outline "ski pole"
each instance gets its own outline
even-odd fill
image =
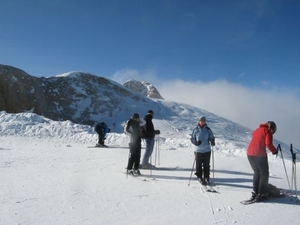
[[[129,165],[130,155],[130,147],[129,145],[129,150],[128,159],[128,163]],[[128,179],[128,168],[127,166],[126,175],[126,179]]]
[[[213,178],[213,182],[212,183],[214,184],[215,177],[214,176],[214,148],[212,145],[212,151],[211,149],[212,153],[212,166]]]
[[[293,186],[294,182],[294,171],[295,173],[294,168],[295,157],[293,152],[292,143],[290,146],[290,151],[292,155],[292,172],[291,187],[291,193],[293,188],[294,188],[294,184]]]
[[[292,163],[293,161],[292,168],[292,188],[293,186],[293,182],[295,182],[294,187],[295,195],[298,200],[297,194],[297,190],[296,177],[296,155],[293,151],[293,147],[291,143],[290,145],[290,149],[292,156]]]
[[[295,160],[294,168],[295,168],[294,172],[294,176],[295,188],[295,194],[298,201],[297,190],[297,184],[296,180],[297,182],[296,177],[296,162]],[[296,161],[296,158],[295,159]]]
[[[159,134],[157,137],[157,142],[158,156],[158,165],[160,165],[160,154],[159,141]]]
[[[157,145],[157,136],[155,136],[155,164],[154,165],[156,166],[157,157],[158,153],[157,150],[158,152]]]
[[[156,136],[156,145],[157,157],[158,165],[160,165],[159,155],[159,151],[158,140],[158,136]]]
[[[196,157],[195,157],[191,171],[190,177],[189,180],[188,186],[190,186],[191,179],[194,168],[196,160]]]
[[[160,165],[160,158],[159,143],[159,137],[157,136],[155,136],[155,167],[157,165],[156,160],[158,161],[158,165]]]
[[[152,176],[152,155],[151,153],[150,160],[150,176]]]
[[[277,149],[277,151],[280,151],[282,160],[283,162],[283,164],[286,176],[289,188],[291,191],[291,188],[288,176],[286,167],[282,151],[281,146],[282,145],[278,144]]]

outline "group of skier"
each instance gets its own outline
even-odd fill
[[[250,200],[253,201],[262,201],[268,198],[269,172],[267,153],[266,148],[268,148],[272,153],[277,155],[278,151],[273,143],[273,134],[276,132],[277,128],[276,124],[272,121],[267,122],[259,125],[257,129],[253,131],[251,140],[247,148],[247,157],[251,167],[254,172],[253,179],[253,191]],[[134,113],[126,124],[125,130],[130,136],[129,148],[130,152],[127,167],[127,174],[140,175],[140,168],[155,168],[149,161],[154,148],[155,139],[155,135],[160,134],[160,130],[155,130],[152,120],[154,116],[154,112],[150,109],[142,120],[138,113]],[[213,132],[207,125],[205,116],[202,116],[193,130],[190,141],[195,145],[194,156],[195,154],[196,169],[195,174],[199,182],[203,185],[210,185],[210,165],[212,150],[212,146],[215,146],[215,138]],[[102,125],[102,133],[99,134],[99,146],[103,146],[106,133],[110,131],[104,122]],[[144,156],[140,165],[141,149],[141,139],[144,138],[146,146]]]
[[[247,148],[247,156],[249,163],[251,167],[254,172],[253,179],[253,191],[251,196],[250,201],[255,202],[259,202],[265,200],[269,197],[268,186],[269,188],[269,170],[267,154],[266,147],[275,155],[279,154],[276,148],[273,143],[273,134],[276,132],[277,128],[276,124],[272,121],[267,122],[259,125],[257,129],[253,131],[251,140]],[[196,145],[195,155],[196,163],[196,175],[200,183],[204,185],[209,185],[210,166],[211,150],[211,146],[215,146],[215,138],[210,128],[206,124],[206,118],[202,116],[199,120],[197,125],[192,134],[191,140],[194,145]]]
[[[276,148],[273,143],[273,134],[276,132],[277,128],[276,124],[272,121],[267,122],[259,125],[257,129],[253,131],[251,140],[247,148],[247,156],[249,163],[251,167],[254,172],[253,179],[253,191],[251,196],[250,201],[255,202],[259,202],[265,200],[269,197],[268,186],[269,188],[269,170],[267,154],[266,147],[275,155],[279,154]],[[197,125],[194,129],[192,133],[191,142],[196,146],[195,150],[196,170],[195,174],[201,184],[205,185],[209,185],[210,169],[211,147],[215,145],[215,138],[211,129],[207,126],[206,121],[206,117],[202,116],[199,120]]]
[[[139,169],[141,168],[145,169],[146,168],[152,168],[154,167],[149,161],[150,158],[154,149],[155,137],[156,134],[160,134],[160,130],[155,130],[152,120],[154,116],[153,110],[148,110],[147,114],[145,115],[144,119],[140,119],[139,113],[134,113],[128,122],[125,128],[125,132],[130,133],[130,139],[129,146],[130,152],[128,160],[127,169],[127,174],[134,174],[139,175],[141,174]],[[142,164],[140,164],[141,150],[141,138],[145,138],[145,152],[142,160]]]

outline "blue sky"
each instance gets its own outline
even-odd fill
[[[203,108],[252,128],[256,126],[258,121],[273,117],[278,120],[284,115],[291,114],[296,118],[300,105],[299,73],[300,69],[300,16],[299,12],[300,2],[296,0],[234,0],[230,1],[202,0],[160,0],[105,0],[74,1],[68,0],[28,0],[24,1],[12,0],[7,1],[1,0],[0,28],[0,63],[17,67],[34,76],[50,76],[72,71],[83,71],[115,80],[121,83],[130,78],[148,81],[157,86],[165,98],[189,103]],[[254,119],[244,118],[248,111]],[[283,107],[287,110],[279,114]],[[177,91],[171,88],[176,85]]]
[[[11,0],[1,2],[1,29],[0,42],[1,50],[0,57],[1,63],[19,67],[33,75],[47,76],[75,70],[90,72],[101,76],[110,77],[115,71],[131,68],[141,71],[152,70],[158,75],[167,79],[176,77],[191,81],[198,80],[209,81],[217,79],[222,79],[247,85],[258,85],[263,82],[298,87],[300,64],[300,35],[299,2],[290,0],[274,1],[257,0],[249,1],[236,0],[230,1],[182,1],[131,0],[85,1],[31,0],[23,1]]]

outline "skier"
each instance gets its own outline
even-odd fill
[[[211,129],[207,126],[206,121],[206,117],[202,116],[198,121],[197,125],[194,129],[191,136],[191,142],[195,145],[196,145],[195,151],[196,167],[196,171],[195,175],[196,175],[199,182],[204,185],[209,185],[210,166],[211,150],[211,146],[215,146],[215,138]]]
[[[252,138],[247,149],[247,155],[250,165],[254,172],[253,179],[253,191],[250,200],[257,201],[262,201],[268,198],[268,189],[269,171],[268,160],[267,156],[266,147],[270,148],[269,149],[274,155],[278,153],[277,149],[273,144],[273,134],[276,132],[277,128],[276,124],[272,121],[268,121],[268,122],[264,124],[260,124],[258,128],[252,133]]]
[[[138,113],[134,113],[128,122],[126,127],[125,129],[128,134],[130,134],[130,140],[129,147],[130,153],[127,166],[127,174],[140,175],[141,175],[139,168],[141,153],[141,145],[140,126],[140,121],[141,121]]]
[[[104,142],[106,138],[106,134],[110,132],[110,130],[105,122],[100,122],[102,123],[96,123],[95,127],[94,128],[95,132],[96,131],[98,135],[98,144],[97,142],[96,147],[107,147],[104,143]]]
[[[148,110],[147,114],[145,115],[144,120],[146,121],[145,130],[145,135],[144,137],[146,142],[145,151],[142,162],[141,168],[153,168],[154,166],[149,163],[149,160],[153,152],[155,141],[154,139],[156,134],[160,134],[160,132],[159,130],[155,130],[154,127],[152,120],[154,116],[154,112],[152,110]]]

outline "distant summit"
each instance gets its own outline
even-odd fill
[[[160,94],[156,88],[151,84],[147,82],[143,81],[142,82],[134,80],[127,80],[123,85],[128,88],[135,92],[142,94],[144,96],[155,99],[164,99]]]

